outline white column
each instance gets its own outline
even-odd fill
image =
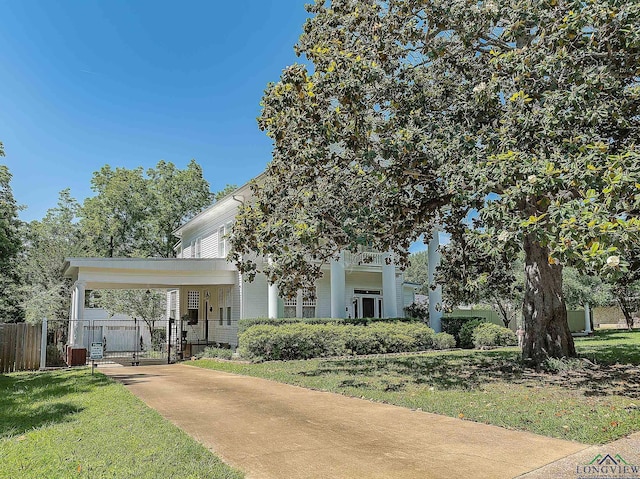
[[[76,330],[77,323],[76,321],[77,317],[76,310],[76,299],[75,301],[76,293],[75,282],[71,290],[71,300],[69,320],[68,341],[68,345],[72,346],[75,344]]]
[[[86,283],[83,281],[77,281],[75,287],[75,293],[74,304],[76,324],[75,331],[76,329],[73,345],[75,347],[83,347],[84,319],[84,307],[85,287]]]
[[[278,288],[276,284],[268,284],[268,318],[273,319],[278,318],[278,299],[279,295]]]
[[[383,306],[383,318],[392,318],[398,316],[397,305],[397,291],[395,271],[395,266],[392,254],[386,253],[383,258],[382,272]]]
[[[330,282],[331,306],[331,318],[341,318],[345,317],[345,275],[344,254],[342,251],[338,259],[331,261]]]
[[[436,332],[441,332],[442,304],[442,290],[441,286],[435,284],[435,271],[440,262],[441,257],[439,250],[439,232],[435,228],[432,238],[428,244],[428,273],[429,291],[428,295],[429,299],[429,319],[431,328]]]
[[[43,318],[42,325],[41,349],[40,356],[40,370],[44,370],[46,367],[46,358],[47,340],[48,322],[47,318]]]
[[[268,318],[272,319],[276,319],[278,316],[278,301],[279,293],[277,285],[268,283]],[[268,256],[267,260],[269,265],[273,263],[271,256]]]
[[[589,303],[585,303],[584,307],[585,329],[585,333],[589,334],[593,331],[591,329],[590,312],[590,307]]]
[[[303,316],[303,305],[304,297],[303,292],[304,291],[300,290],[297,292],[296,305],[296,317],[298,318],[302,318]]]

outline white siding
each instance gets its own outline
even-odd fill
[[[404,279],[402,274],[396,276],[396,300],[397,312],[396,317],[405,317],[404,310],[404,305],[405,307],[404,298],[403,283]]]
[[[317,301],[316,312],[316,316],[320,318],[327,318],[331,317],[331,305],[330,282],[330,274],[326,274],[316,282],[316,287]]]
[[[261,274],[257,274],[253,282],[244,282],[242,286],[244,291],[243,300],[243,318],[249,318],[268,317],[268,286],[266,276],[260,273]]]

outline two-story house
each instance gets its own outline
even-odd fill
[[[268,283],[264,275],[258,274],[253,282],[246,282],[233,263],[226,261],[229,250],[228,236],[241,203],[250,199],[251,191],[248,184],[239,188],[190,220],[174,233],[181,239],[176,246],[176,259],[94,258],[68,258],[64,274],[75,280],[72,298],[71,319],[82,319],[86,316],[83,310],[85,290],[120,288],[126,289],[145,288],[159,288],[167,290],[167,317],[177,320],[179,333],[192,354],[208,344],[225,344],[235,347],[238,341],[238,320],[243,318],[330,317],[334,318],[357,317],[404,317],[404,307],[413,303],[416,285],[405,283],[403,273],[391,262],[384,261],[389,253],[365,251],[356,254],[344,252],[336,260],[322,266],[323,276],[316,282],[314,294],[305,294],[301,290],[296,298],[288,299],[280,297],[277,287]],[[70,344],[82,345],[81,330],[70,331]]]

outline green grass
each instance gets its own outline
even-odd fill
[[[606,332],[575,341],[579,352],[590,360],[556,364],[562,371],[555,373],[537,372],[522,366],[517,348],[488,351],[456,351],[397,356],[332,360],[280,361],[250,364],[201,360],[188,363],[196,366],[264,378],[315,389],[331,391],[464,419],[592,444],[602,444],[640,430],[640,332]]]
[[[0,375],[0,478],[48,478],[207,478],[242,478],[242,474],[226,465],[205,448],[145,405],[120,385],[101,374],[91,375],[88,369]]]

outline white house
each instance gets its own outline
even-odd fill
[[[323,277],[316,282],[314,295],[305,295],[301,290],[295,299],[280,298],[276,285],[269,285],[264,275],[258,274],[253,282],[246,282],[233,263],[226,260],[229,249],[227,234],[231,229],[240,204],[250,199],[251,191],[248,183],[222,199],[180,227],[175,233],[181,240],[176,246],[176,259],[95,258],[68,258],[65,267],[65,275],[75,281],[72,297],[72,319],[85,319],[83,298],[85,289],[110,289],[161,288],[167,290],[167,317],[177,320],[176,332],[183,339],[191,353],[208,344],[225,344],[235,348],[238,341],[238,320],[243,318],[328,317],[334,318],[359,317],[391,318],[404,316],[403,308],[412,302],[416,285],[404,282],[403,274],[393,263],[387,264],[389,253],[366,251],[355,253],[344,252],[329,264],[322,265]],[[81,331],[71,331],[70,342],[75,345],[82,345]],[[437,235],[429,246],[436,255],[437,240]],[[431,322],[439,314],[434,310]],[[439,303],[436,297],[432,304]]]

